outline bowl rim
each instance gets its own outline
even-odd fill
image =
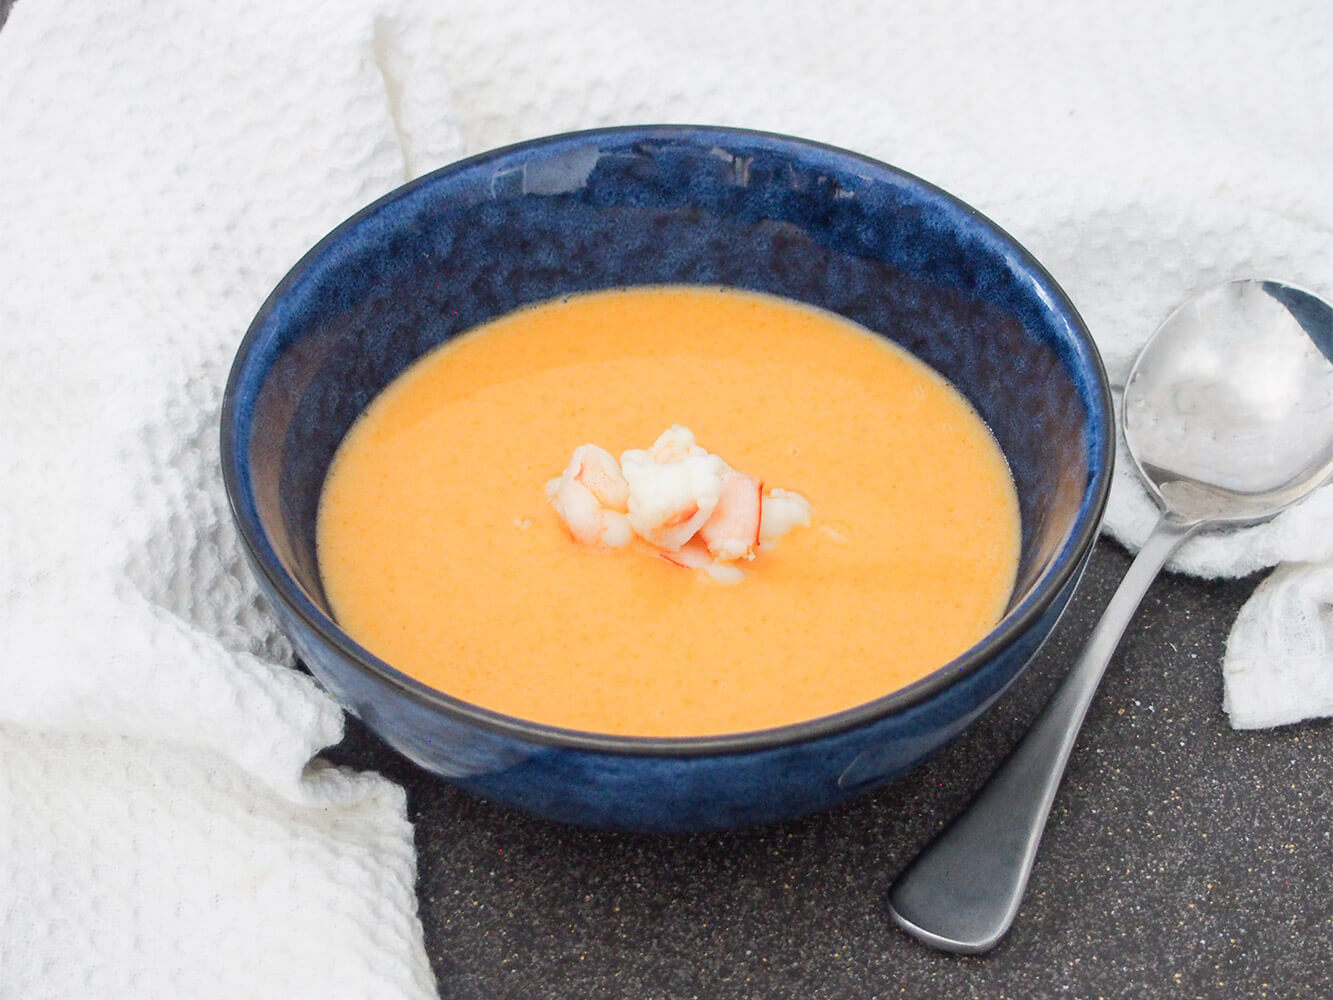
[[[392,189],[342,221],[301,256],[265,299],[238,345],[224,390],[220,417],[221,463],[226,496],[249,563],[268,588],[302,623],[364,674],[391,685],[416,703],[496,735],[549,747],[627,756],[697,757],[771,750],[833,736],[912,708],[975,673],[1014,642],[1038,620],[1070,581],[1076,579],[1098,534],[1112,483],[1116,431],[1109,379],[1097,345],[1075,306],[1043,265],[1001,226],[960,198],[914,174],[864,154],[822,142],[776,132],[730,126],[683,124],[632,124],[563,132],[523,140],[454,161]],[[453,697],[403,673],[356,642],[311,601],[279,561],[257,516],[252,518],[240,500],[243,449],[235,434],[240,383],[254,355],[262,328],[291,287],[346,232],[418,188],[487,162],[530,149],[635,134],[650,140],[735,136],[770,144],[774,151],[815,153],[833,157],[914,188],[959,210],[974,224],[990,232],[1037,283],[1050,308],[1061,315],[1074,334],[1093,386],[1103,434],[1089,457],[1094,475],[1084,490],[1075,525],[1043,577],[980,641],[921,679],[852,708],[782,726],[724,734],[678,737],[618,735],[566,728],[515,717]]]

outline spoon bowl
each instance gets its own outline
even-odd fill
[[[1159,505],[1182,520],[1245,525],[1267,519],[1299,499],[1333,472],[1333,314],[1328,305],[1308,292],[1275,282],[1252,279],[1228,282],[1208,288],[1175,310],[1147,343],[1131,371],[1124,393],[1123,428],[1129,451],[1145,483]]]
[[[1153,334],[1134,364],[1124,390],[1123,429],[1130,456],[1162,512],[1071,671],[1039,718],[968,809],[903,871],[889,892],[890,913],[902,928],[935,948],[964,953],[986,952],[1001,940],[1017,914],[1049,812],[1081,724],[1111,656],[1147,588],[1175,549],[1196,530],[1252,524],[1267,520],[1311,493],[1333,475],[1333,307],[1307,291],[1275,281],[1244,278],[1205,289],[1174,311]]]

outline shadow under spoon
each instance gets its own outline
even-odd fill
[[[1207,288],[1176,309],[1150,338],[1132,368],[1123,396],[1122,421],[1127,447],[1140,475],[1161,510],[1158,521],[1122,581],[1078,660],[1039,718],[971,805],[901,873],[889,892],[889,910],[900,927],[931,946],[950,951],[976,954],[993,948],[1007,932],[1018,911],[1047,818],[1075,739],[1109,660],[1148,587],[1174,550],[1195,531],[1265,522],[1313,491],[1333,474],[1333,307],[1310,293],[1274,280],[1242,279]]]

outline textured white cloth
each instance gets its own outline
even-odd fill
[[[1242,610],[1232,630],[1225,667],[1227,680],[1225,702],[1233,724],[1242,729],[1280,725],[1292,720],[1333,715],[1333,687],[1327,678],[1333,667],[1333,563],[1284,565],[1269,576]]]
[[[435,993],[415,914],[413,846],[401,791],[380,778],[324,767],[315,756],[341,734],[339,709],[298,672],[244,570],[217,479],[217,411],[229,356],[268,289],[315,239],[374,196],[457,155],[563,129],[645,121],[715,122],[786,131],[861,150],[923,175],[976,205],[1035,251],[1085,314],[1117,382],[1154,325],[1195,288],[1236,275],[1276,275],[1327,295],[1333,290],[1333,136],[1328,109],[1333,8],[1322,0],[1188,5],[965,0],[951,4],[584,2],[528,4],[507,0],[243,0],[234,4],[19,0],[0,38],[0,686],[0,997],[422,997]],[[1333,494],[1329,491],[1263,529],[1189,542],[1177,564],[1188,572],[1227,576],[1284,563],[1240,616],[1228,650],[1226,703],[1236,725],[1269,725],[1333,711]],[[1133,546],[1145,536],[1152,509],[1122,462],[1107,527]]]
[[[416,913],[414,847],[402,790],[378,776],[335,770],[311,758],[342,735],[342,711],[296,670],[243,565],[218,476],[218,408],[231,353],[266,293],[307,247],[341,219],[414,172],[417,156],[434,165],[460,153],[429,37],[396,2],[178,4],[20,1],[0,35],[0,435],[0,901],[0,997],[423,998],[436,996]]]

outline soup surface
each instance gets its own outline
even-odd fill
[[[796,723],[868,702],[929,674],[981,638],[1003,613],[1015,578],[1019,546],[1018,504],[1006,463],[984,423],[946,380],[902,350],[839,317],[783,299],[730,289],[660,286],[579,295],[527,308],[478,328],[420,359],[374,401],[340,446],[324,488],[317,530],[321,573],[335,616],[350,635],[380,658],[437,690],[508,715],[584,731],[660,737],[722,734]],[[614,453],[647,446],[677,422],[733,467],[808,498],[814,518],[747,563],[743,582],[729,585],[631,549],[596,550],[572,540],[544,492],[578,445],[592,442]]]

